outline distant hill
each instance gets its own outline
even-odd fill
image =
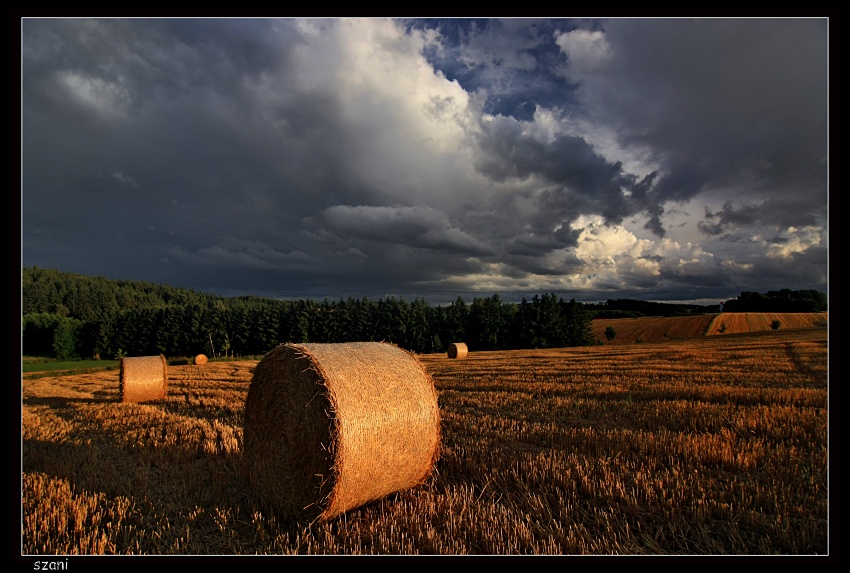
[[[748,312],[725,312],[716,316],[705,334],[712,335],[729,334],[771,330],[773,321],[779,320],[780,329],[799,329],[825,327],[828,323],[828,312],[796,313]]]
[[[783,330],[827,327],[828,319],[828,312],[805,313],[731,313],[722,313],[693,316],[623,318],[611,319],[594,319],[592,325],[592,331],[595,339],[607,345],[615,345],[671,341],[714,335],[733,334],[771,330],[773,321],[778,320]],[[606,337],[605,332],[608,327],[614,328],[615,336],[610,342]]]

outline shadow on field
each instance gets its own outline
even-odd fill
[[[178,513],[188,512],[195,507],[202,507],[247,505],[249,492],[244,490],[240,454],[212,454],[180,446],[156,446],[134,443],[122,443],[107,433],[98,435],[86,432],[86,443],[57,442],[37,439],[22,440],[22,471],[26,473],[43,473],[55,478],[67,480],[75,491],[100,492],[110,498],[121,496],[147,500],[156,505],[178,506]]]
[[[241,455],[230,442],[222,442],[221,436],[210,432],[210,417],[179,416],[176,422],[169,423],[151,412],[150,407],[167,412],[171,410],[167,402],[153,401],[143,404],[125,404],[119,401],[115,392],[104,390],[100,397],[32,396],[21,399],[24,410],[33,410],[33,416],[25,416],[22,429],[22,473],[39,472],[70,482],[74,491],[101,492],[109,497],[124,496],[177,506],[180,512],[188,512],[194,507],[232,506],[245,503],[248,493],[240,491],[244,488]]]
[[[96,397],[81,397],[77,398],[65,397],[43,397],[39,396],[22,398],[22,404],[29,406],[47,406],[53,408],[65,408],[72,404],[93,404],[113,402],[117,402],[117,397],[114,393],[106,392],[96,393]]]

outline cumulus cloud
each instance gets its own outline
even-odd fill
[[[555,42],[567,57],[570,74],[584,76],[605,65],[612,56],[610,47],[603,32],[580,29],[571,31],[556,35]]]

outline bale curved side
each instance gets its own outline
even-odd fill
[[[460,359],[465,358],[468,354],[468,348],[466,344],[461,342],[462,343],[453,343],[449,345],[448,350],[448,357],[454,359]]]
[[[256,367],[246,399],[243,458],[251,486],[269,509],[286,517],[316,521],[327,521],[340,514],[393,493],[421,485],[431,474],[439,456],[440,422],[436,391],[431,379],[414,355],[392,344],[373,342],[357,342],[338,344],[283,344],[268,352]]]
[[[167,361],[163,355],[158,356],[136,357],[124,357],[120,359],[119,393],[122,402],[143,402],[163,399],[167,393]]]

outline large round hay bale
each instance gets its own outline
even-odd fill
[[[337,344],[283,344],[268,352],[256,366],[246,399],[243,455],[249,483],[267,509],[286,518],[323,522],[356,507],[423,483],[431,474],[439,455],[440,439],[440,419],[436,391],[432,380],[414,355],[392,344],[377,342],[353,342]]]
[[[462,343],[451,343],[448,348],[448,357],[454,359],[460,359],[465,358],[468,354],[468,348],[466,344],[461,342]]]
[[[208,357],[203,354],[199,354],[194,357],[194,364],[199,365],[204,365],[208,363]]]
[[[120,361],[119,391],[122,402],[142,402],[163,399],[167,394],[167,362],[163,355],[156,356],[136,357],[123,357]]]

